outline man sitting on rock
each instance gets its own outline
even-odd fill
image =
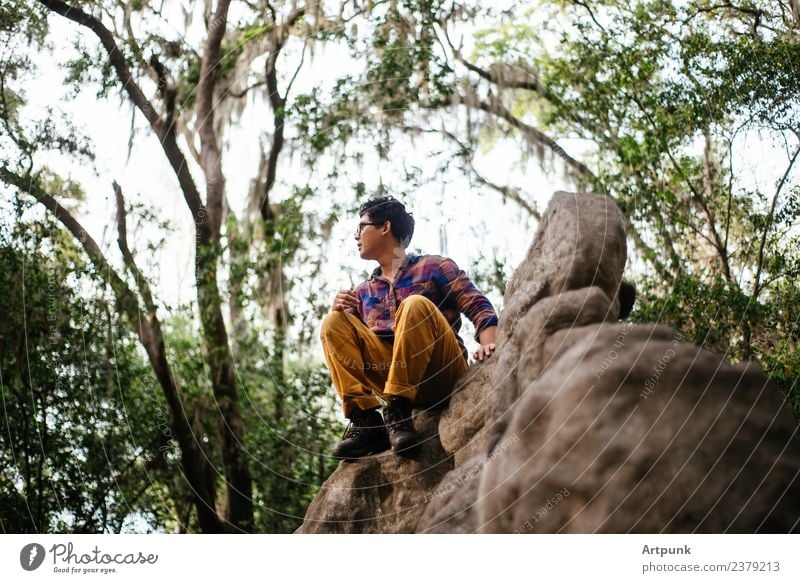
[[[468,369],[467,350],[458,334],[462,311],[473,322],[480,347],[472,357],[481,361],[493,353],[498,319],[493,306],[451,259],[437,255],[418,255],[406,252],[414,230],[414,220],[399,201],[388,195],[365,202],[359,209],[360,220],[355,235],[361,258],[378,261],[379,265],[368,279],[352,290],[342,290],[337,293],[330,313],[322,320],[321,335],[323,348],[334,386],[343,404],[344,416],[351,420],[342,440],[333,450],[333,455],[341,459],[357,458],[391,449],[395,453],[406,455],[416,450],[420,440],[412,422],[412,406],[434,406],[446,402],[455,383]],[[381,404],[378,397],[387,402],[383,418],[378,410]]]

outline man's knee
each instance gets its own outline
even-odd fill
[[[414,294],[405,298],[400,305],[400,308],[404,308],[405,310],[414,309],[422,309],[424,310],[437,309],[435,304],[430,299],[423,295],[419,294]]]
[[[341,311],[332,311],[325,316],[322,322],[320,332],[320,337],[323,338],[329,333],[342,327],[348,325],[348,313]]]

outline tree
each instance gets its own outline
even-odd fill
[[[189,404],[168,356],[157,297],[128,244],[127,206],[121,185],[112,184],[117,206],[117,239],[122,262],[118,267],[63,203],[63,197],[81,189],[33,162],[37,153],[53,149],[91,162],[92,151],[69,123],[26,124],[19,115],[25,92],[14,88],[31,64],[24,51],[10,55],[2,65],[3,137],[14,146],[0,164],[0,179],[18,192],[33,197],[81,243],[85,253],[115,294],[116,300],[147,353],[169,408],[172,434],[178,443],[182,469],[192,491],[200,530],[208,532],[253,530],[252,478],[246,454],[246,434],[228,327],[223,316],[219,271],[227,243],[231,255],[242,249],[236,236],[245,236],[244,249],[249,253],[255,244],[239,228],[227,202],[220,138],[227,120],[217,118],[217,109],[226,110],[219,101],[236,98],[227,76],[245,48],[260,47],[242,61],[262,55],[264,41],[270,52],[265,74],[275,121],[272,148],[265,165],[255,180],[256,209],[260,209],[262,243],[270,253],[260,255],[268,268],[258,271],[268,292],[255,297],[274,313],[277,376],[282,377],[283,362],[281,348],[286,317],[282,282],[282,256],[289,260],[296,245],[297,212],[282,212],[292,204],[273,205],[268,198],[276,178],[276,163],[282,147],[283,110],[275,62],[289,31],[306,12],[303,7],[288,9],[284,20],[267,2],[252,6],[251,16],[228,33],[229,1],[222,0],[203,14],[205,37],[201,47],[193,47],[183,38],[173,40],[154,34],[135,35],[133,30],[153,30],[167,22],[159,7],[147,3],[85,2],[78,6],[55,0],[35,4],[18,1],[2,6],[3,33],[11,44],[45,46],[48,14],[71,21],[89,40],[77,43],[81,57],[68,64],[68,80],[76,84],[97,80],[103,98],[115,87],[147,123],[172,170],[196,230],[194,241],[197,302],[204,357],[214,401],[205,401],[215,413],[226,497],[224,503],[217,501],[217,473],[209,447],[200,439],[186,414]],[[233,260],[231,316],[240,315],[241,283]],[[190,168],[192,162],[197,162],[205,185],[199,186]],[[229,231],[223,240],[223,224]]]
[[[256,527],[252,498],[264,499],[264,492],[281,499],[275,484],[253,485],[251,441],[266,446],[259,416],[241,412],[241,403],[262,402],[274,417],[272,427],[299,437],[297,420],[324,425],[332,415],[329,399],[322,408],[318,367],[301,360],[302,343],[290,363],[285,349],[290,326],[296,323],[305,342],[316,338],[315,323],[330,303],[324,292],[305,282],[311,304],[293,302],[302,317],[296,321],[290,310],[292,284],[285,271],[307,249],[324,242],[343,207],[338,201],[318,215],[303,208],[324,189],[305,177],[281,179],[281,159],[286,144],[289,113],[302,106],[303,96],[292,99],[291,90],[316,44],[351,42],[357,24],[384,23],[396,13],[394,2],[288,3],[253,2],[237,5],[231,17],[229,2],[196,4],[104,1],[69,3],[58,0],[14,1],[2,6],[3,39],[20,49],[2,57],[3,140],[10,145],[0,161],[0,179],[17,197],[32,197],[80,242],[87,257],[115,295],[116,303],[143,346],[163,393],[183,473],[192,493],[195,521],[180,508],[179,523],[207,532],[249,531]],[[91,236],[80,220],[82,202],[100,199],[104,192],[84,193],[82,186],[54,172],[44,160],[53,152],[76,164],[93,164],[92,145],[54,105],[46,119],[32,120],[24,116],[24,80],[33,74],[30,47],[47,54],[54,21],[80,32],[62,68],[74,94],[96,88],[98,100],[119,97],[134,113],[128,153],[139,138],[136,123],[143,120],[150,140],[157,140],[196,233],[192,241],[195,259],[196,298],[199,326],[184,326],[185,312],[165,305],[129,239],[129,213],[162,230],[163,224],[125,196],[126,186],[109,177],[117,208],[115,252]],[[230,205],[224,161],[227,133],[252,96],[263,98],[253,106],[270,114],[270,128],[259,128],[266,150],[254,171],[241,218]],[[325,430],[305,440],[317,449],[306,467],[294,464],[291,442],[284,435],[273,449],[273,462],[312,477],[317,486],[330,466],[323,453],[333,436]],[[182,344],[196,332],[200,334],[206,381],[195,375],[199,365],[169,347]],[[244,389],[245,378],[235,370],[252,366],[271,380],[260,387],[269,400],[254,399]],[[307,379],[308,408],[297,405],[298,379]],[[282,63],[281,56],[293,41],[295,66]],[[270,345],[266,355],[251,356],[254,343]],[[269,528],[291,528],[291,517],[280,524],[258,519]],[[289,139],[314,141],[298,126]],[[353,194],[364,196],[367,192],[357,184]],[[307,484],[304,500],[315,484]]]

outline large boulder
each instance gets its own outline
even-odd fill
[[[669,326],[620,324],[620,290],[626,258],[625,220],[613,200],[603,195],[559,192],[552,197],[530,249],[508,285],[499,324],[497,351],[488,361],[474,364],[458,383],[444,411],[415,410],[415,424],[427,440],[414,460],[386,454],[340,464],[311,504],[299,532],[484,533],[515,532],[790,532],[800,530],[800,448],[796,420],[773,384],[755,363],[728,364],[718,355],[687,342]]]

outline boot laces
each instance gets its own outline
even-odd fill
[[[359,415],[350,420],[348,425],[341,439],[355,438],[368,433],[376,430],[381,426],[376,426],[372,419],[366,418],[362,415]]]
[[[398,431],[413,430],[413,425],[411,417],[411,411],[397,403],[392,403],[387,407],[385,415],[387,428],[393,433]]]

